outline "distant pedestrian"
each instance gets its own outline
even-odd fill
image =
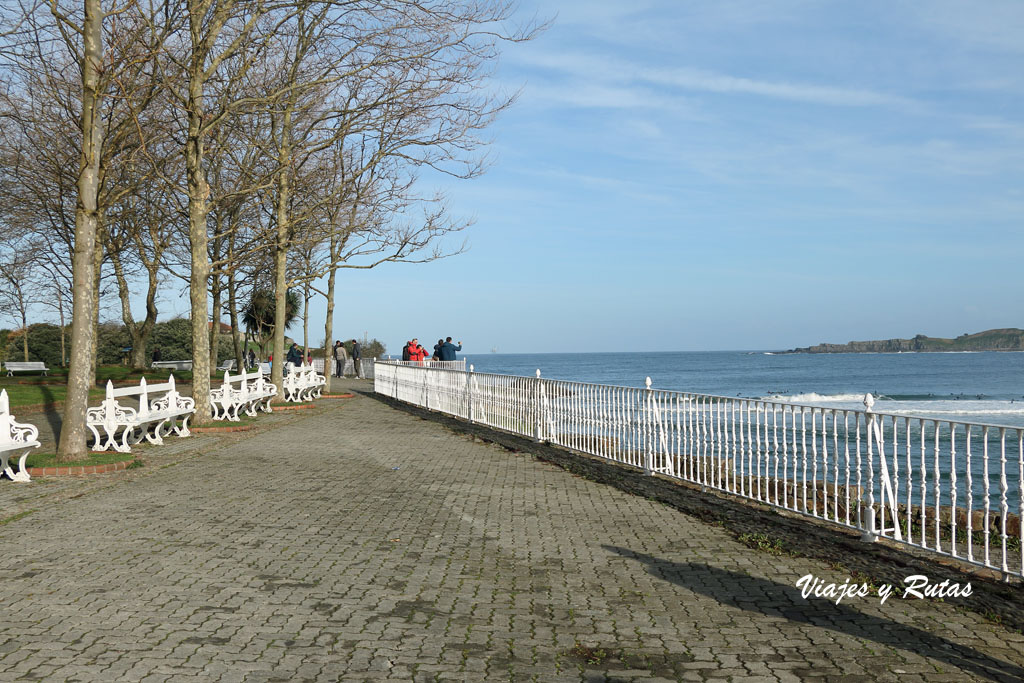
[[[253,349],[250,348],[246,358],[248,366],[248,370],[254,368],[256,364],[256,356]]]
[[[418,339],[413,339],[410,345],[410,360],[416,362],[420,365],[424,365],[423,361],[427,358],[428,353],[422,345],[418,343]]]
[[[333,357],[335,361],[335,365],[336,369],[335,376],[340,378],[344,376],[344,370],[348,355],[344,345],[337,339],[333,349]]]
[[[435,344],[434,348],[434,352],[432,358],[435,360],[443,360],[442,356],[441,349],[444,343],[444,339],[439,339],[437,344]]]
[[[361,369],[361,347],[358,341],[352,338],[352,355],[354,372],[357,379],[362,379],[363,377]]]
[[[452,337],[449,336],[440,348],[441,360],[446,361],[456,361],[456,352],[462,350],[462,342],[459,340],[458,345],[452,344]]]
[[[302,353],[296,343],[293,343],[289,349],[286,358],[286,363],[290,363],[297,368],[302,365]],[[287,369],[286,365],[285,369]]]
[[[402,361],[411,361],[411,352],[415,347],[412,340],[410,340],[403,346],[402,355]]]
[[[312,355],[311,351],[307,349],[306,362],[307,365],[312,365]]]
[[[155,347],[152,356],[152,361],[154,364],[161,361],[162,355],[159,347]]]

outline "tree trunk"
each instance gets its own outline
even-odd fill
[[[275,359],[271,381],[279,386],[280,395],[283,395],[284,340],[286,321],[287,291],[287,256],[289,241],[290,220],[288,210],[291,189],[290,176],[291,159],[289,138],[291,121],[291,113],[286,111],[283,118],[281,142],[279,148],[279,160],[278,192],[276,210],[277,232],[274,256],[275,278],[275,321],[273,349]]]
[[[63,304],[63,294],[61,291],[58,295],[58,311],[60,326],[61,367],[66,367],[67,363],[66,344],[65,340],[66,334],[66,323]]]
[[[102,32],[102,12],[100,0],[84,0],[83,51],[81,69],[83,90],[81,115],[82,147],[77,190],[73,271],[74,293],[70,367],[57,455],[57,460],[65,462],[80,459],[86,455],[86,414],[95,341],[93,322],[97,305],[94,286],[96,240],[99,222],[98,207],[101,153],[103,144],[103,127],[101,119],[102,94],[100,78],[103,51]]]
[[[21,317],[23,333],[23,356],[25,362],[29,362],[29,351],[28,336],[29,332],[27,320],[27,312],[25,307],[23,304],[21,312]]]
[[[97,226],[93,257],[93,279],[92,286],[94,290],[94,297],[95,305],[93,311],[93,340],[89,382],[91,387],[95,386],[99,363],[98,352],[99,322],[100,311],[101,271],[104,253],[103,246],[103,238],[105,226],[102,213],[97,209]],[[102,181],[98,181],[98,185],[102,186]],[[96,190],[98,197],[99,189]]]
[[[326,296],[327,302],[326,308],[325,331],[324,341],[325,375],[327,383],[324,389],[324,393],[332,393],[332,385],[333,371],[335,364],[333,356],[333,345],[331,341],[333,334],[334,292],[337,267],[331,267],[329,273]],[[329,372],[326,366],[329,361],[331,365]]]
[[[204,52],[199,44],[203,31],[203,14],[190,1],[189,6],[189,18],[192,40],[192,58],[189,67],[188,102],[187,106],[188,126],[185,153],[188,194],[189,232],[191,255],[190,288],[193,376],[192,392],[196,410],[194,423],[200,425],[211,422],[208,314],[208,285],[211,268],[208,254],[207,203],[210,194],[203,167],[204,159],[203,126],[204,104]]]
[[[220,331],[221,299],[222,294],[219,274],[214,271],[211,275],[211,287],[213,300],[210,330],[210,358],[209,363],[211,368],[217,368],[219,357],[218,351]]]
[[[309,303],[311,296],[310,284],[306,282],[304,289],[303,325],[303,348],[304,358],[309,356]]]
[[[234,279],[234,270],[229,270],[227,277],[228,303],[229,309],[229,318],[232,331],[232,338],[235,356],[236,370],[240,373],[244,367],[244,346],[241,339],[241,332],[238,319],[237,298],[237,286]]]

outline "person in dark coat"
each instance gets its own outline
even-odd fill
[[[297,343],[293,343],[289,349],[286,358],[286,362],[291,364],[297,368],[302,365],[303,361],[302,352],[297,345]]]
[[[335,362],[336,368],[335,377],[343,377],[345,365],[348,357],[347,351],[340,340],[336,340],[333,350],[333,355]]]
[[[357,379],[363,379],[361,368],[361,347],[358,341],[352,338],[352,355],[354,372]]]
[[[462,343],[461,341],[456,345],[452,343],[452,337],[449,336],[441,347],[440,350],[441,356],[441,360],[448,361],[456,361],[456,352],[462,350]]]
[[[412,341],[408,341],[404,347],[403,345],[402,356],[402,361],[407,361],[411,360],[410,355],[411,350],[415,348]]]
[[[439,339],[437,344],[434,347],[433,360],[443,360],[442,355],[441,349],[444,343],[444,339]]]
[[[155,347],[152,356],[152,363],[160,362],[162,357],[161,351],[160,351],[159,347]]]

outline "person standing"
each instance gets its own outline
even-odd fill
[[[302,356],[302,352],[297,345],[297,343],[293,343],[289,349],[286,358],[286,363],[291,363],[296,368],[302,365],[303,360]]]
[[[434,347],[433,360],[443,360],[441,350],[444,343],[444,339],[439,339],[437,345],[436,343]]]
[[[441,347],[440,350],[441,356],[441,360],[446,361],[456,361],[456,352],[462,350],[462,343],[460,340],[457,345],[452,343],[452,337],[449,336]]]
[[[342,343],[337,339],[332,352],[334,358],[336,371],[335,376],[340,378],[344,376],[344,371],[348,356],[347,351]]]
[[[352,339],[352,355],[354,372],[357,379],[361,379],[363,378],[361,370],[361,347],[359,343],[356,339]]]
[[[247,366],[250,370],[254,368],[256,364],[256,356],[252,348],[249,348],[247,355]]]
[[[159,347],[155,347],[152,354],[152,361],[154,364],[161,361],[162,355]]]

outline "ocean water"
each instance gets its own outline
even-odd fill
[[[544,378],[643,388],[646,377],[651,377],[653,388],[731,397],[764,398],[825,407],[863,409],[863,396],[869,392],[876,396],[874,411],[925,416],[951,420],[1024,427],[1024,352],[862,354],[774,354],[763,352],[675,352],[645,353],[626,352],[620,353],[476,354],[465,355],[477,372],[533,376],[538,368]]]

